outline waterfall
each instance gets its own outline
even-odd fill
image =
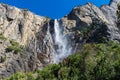
[[[54,32],[55,30],[54,40],[55,44],[54,42],[55,48],[55,52],[54,56],[55,54],[54,61],[55,63],[59,63],[60,61],[72,53],[71,52],[72,49],[68,42],[67,38],[63,32],[64,32],[64,28],[63,30],[62,26],[60,26],[58,21],[59,20],[55,19],[54,24]]]

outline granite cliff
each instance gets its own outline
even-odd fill
[[[21,9],[1,3],[0,6],[0,74],[2,78],[4,78],[10,76],[10,75],[19,71],[27,72],[30,71],[41,69],[47,65],[50,64],[54,63],[54,54],[55,56],[54,49],[58,48],[57,47],[54,43],[54,41],[53,37],[55,32],[54,29],[54,21],[49,18],[41,16],[36,15],[33,13],[25,9]],[[117,9],[117,5],[120,0],[111,0],[110,4],[108,5],[104,5],[99,8],[95,6],[95,5],[91,3],[87,3],[87,4],[82,6],[78,6],[72,9],[72,10],[69,14],[62,18],[58,20],[60,25],[63,29],[64,36],[68,37],[68,41],[72,47],[72,53],[78,52],[82,49],[82,44],[93,42],[102,43],[109,40],[114,40],[118,42],[120,41],[120,31],[117,24],[117,18],[116,13]],[[48,24],[50,24],[50,28],[48,33]]]

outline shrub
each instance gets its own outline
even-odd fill
[[[41,71],[42,70],[37,71],[38,75],[37,80],[56,80],[58,77],[58,71],[60,67],[60,66],[56,64],[51,64],[53,65],[48,65],[46,68]]]
[[[27,80],[27,75],[26,77],[25,73],[21,72],[19,72],[15,74],[10,77],[11,78],[5,79],[8,80]]]
[[[17,46],[18,48],[19,44],[19,43],[14,40],[10,40],[11,45],[13,46]]]
[[[0,63],[2,63],[6,61],[6,56],[1,56],[1,60]]]
[[[19,45],[19,43],[14,40],[10,40],[11,46],[9,46],[6,48],[6,52],[9,52],[14,51],[14,53],[23,52],[23,48],[25,47]]]
[[[6,40],[8,39],[4,37],[3,34],[0,34],[0,39],[2,40]]]
[[[69,79],[70,68],[66,67],[61,67],[58,73],[58,79],[61,80],[65,80]]]
[[[14,46],[9,46],[6,48],[6,52],[9,52],[14,51],[14,53],[22,52],[23,50],[21,48]]]
[[[55,64],[49,65],[45,68],[41,70],[35,71],[35,72],[30,74],[29,76],[31,76],[33,80],[119,80],[120,78],[120,44],[113,42],[109,42],[105,44],[101,43],[97,44],[93,43],[85,44],[80,53],[78,53],[71,55],[58,64]],[[22,75],[16,75],[15,77],[11,77],[7,80],[13,80],[19,77],[21,79],[26,80],[28,79],[28,75],[25,74],[24,76]],[[31,74],[37,74],[38,76],[36,78]],[[22,77],[24,78],[21,78]]]
[[[35,77],[34,77],[32,72],[26,74],[27,78],[26,80],[35,80]]]

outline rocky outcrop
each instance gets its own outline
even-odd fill
[[[0,3],[0,8],[0,74],[2,78],[8,77],[9,76],[14,73],[19,71],[23,71],[26,72],[43,68],[43,67],[54,62],[54,49],[55,45],[57,47],[54,43],[53,37],[54,35],[54,20],[51,20],[48,18],[36,15],[25,9],[19,9],[15,7]],[[111,0],[110,4],[108,5],[104,5],[99,8],[94,5],[91,3],[87,3],[86,5],[82,6],[78,6],[74,8],[73,9],[68,15],[60,19],[59,22],[62,27],[64,31],[65,36],[69,39],[69,43],[71,43],[73,50],[72,48],[72,53],[80,51],[81,47],[82,49],[82,44],[89,42],[102,42],[102,40],[115,40],[120,41],[120,31],[118,27],[117,26],[117,18],[116,14],[117,8],[117,4],[120,0]],[[50,28],[48,28],[48,23],[50,23]]]
[[[117,26],[117,14],[116,16],[117,6],[118,2],[120,2],[120,0],[111,0],[110,4],[108,5],[104,5],[100,8],[103,13],[108,21],[110,22],[107,24],[108,32],[110,35],[110,39],[115,40],[116,40],[120,41],[120,31]]]
[[[61,19],[61,25],[66,27],[66,31],[70,32],[71,30],[73,33],[73,35],[75,31],[79,30],[80,32],[83,31],[83,28],[89,27],[93,26],[93,23],[96,27],[97,25],[96,32],[95,30],[93,31],[91,36],[92,38],[93,39],[94,39],[95,35],[99,33],[95,33],[98,32],[100,33],[98,29],[100,29],[102,34],[103,35],[109,39],[111,40],[115,40],[119,41],[120,39],[120,31],[117,26],[117,17],[116,13],[117,9],[117,5],[119,1],[120,0],[111,0],[109,5],[104,5],[99,8],[94,5],[91,3],[87,3],[86,5],[82,6],[75,7],[70,13],[71,14],[69,14]],[[95,40],[91,40],[94,41],[95,41]],[[99,36],[98,37],[99,39]]]
[[[4,4],[0,4],[0,74],[3,78],[9,76],[14,73],[18,71],[28,71],[40,69],[46,65],[53,62],[53,57],[52,50],[54,49],[51,49],[52,41],[51,41],[48,39],[45,40],[45,37],[47,33],[47,24],[50,20],[48,18],[36,15],[32,13],[27,10],[19,9],[15,7]],[[21,53],[21,48],[18,46],[22,46],[23,47],[23,51]],[[16,46],[15,44],[20,44]]]
[[[72,44],[74,47],[76,51],[80,51],[81,45],[83,43],[85,43],[89,41],[89,42],[93,41],[91,42],[98,42],[98,38],[100,38],[104,36],[105,37],[109,37],[110,34],[108,33],[107,28],[108,26],[106,25],[110,23],[109,22],[108,20],[101,10],[97,7],[91,3],[87,3],[86,5],[82,6],[75,7],[71,12],[71,13],[61,19],[61,25],[65,27],[66,29],[66,33],[71,34],[70,39],[72,40]],[[87,34],[87,39],[84,38],[84,34]],[[95,26],[96,28],[94,29],[93,27]],[[86,33],[82,33],[85,31],[86,31]],[[100,36],[99,33],[102,33]],[[90,29],[92,30],[87,30]],[[103,32],[101,31],[104,30]],[[89,31],[91,32],[88,32]],[[88,36],[89,35],[91,36]]]

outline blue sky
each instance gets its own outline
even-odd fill
[[[78,5],[82,5],[88,2],[91,2],[98,6],[102,5],[103,4],[109,4],[109,1],[111,0],[0,0],[0,2],[5,3],[10,5],[15,6],[19,8],[29,9],[29,10],[38,15],[47,16],[53,19],[56,18],[60,18],[64,16],[69,13],[72,9],[74,7]]]

